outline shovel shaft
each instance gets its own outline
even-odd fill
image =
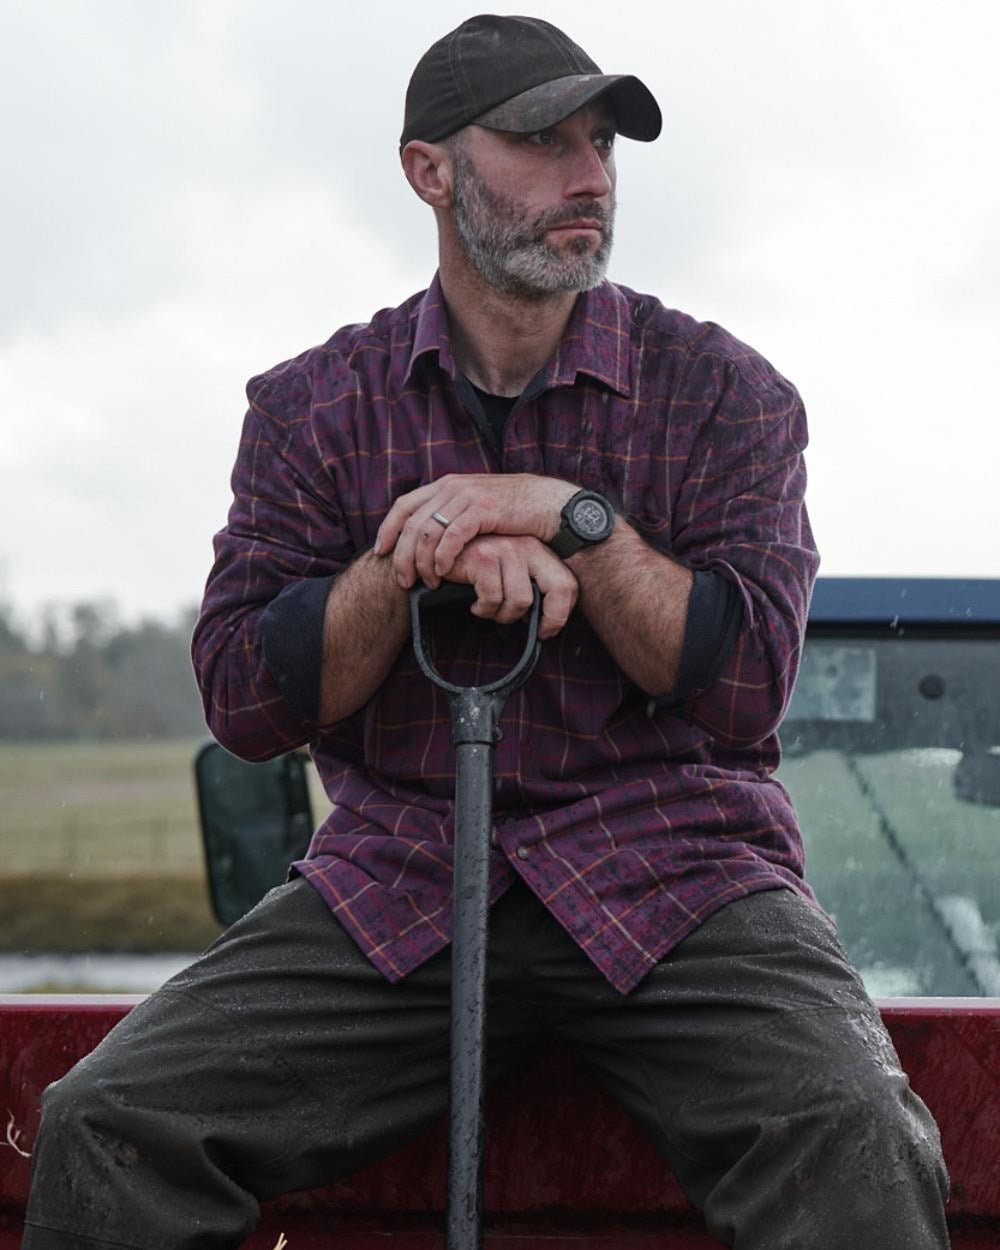
[[[538,657],[541,596],[535,585],[525,647],[516,665],[499,679],[480,687],[460,687],[442,677],[427,654],[420,607],[476,597],[468,587],[445,584],[435,590],[420,586],[410,593],[414,653],[422,671],[448,698],[456,754],[455,837],[454,861],[448,1194],[446,1250],[480,1250],[482,1238],[486,1016],[486,973],[494,750],[500,735],[500,719],[507,696],[528,678]]]
[[[486,1002],[486,958],[494,746],[481,743],[468,743],[457,746],[456,793],[456,839],[454,868],[451,1045],[447,1250],[477,1250],[481,1243],[481,1217],[483,1197],[483,1123]]]

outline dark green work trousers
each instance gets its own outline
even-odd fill
[[[540,1036],[557,1036],[590,1063],[651,1137],[719,1240],[740,1250],[936,1250],[949,1244],[943,1214],[947,1181],[934,1120],[909,1087],[876,1011],[824,918],[788,890],[759,893],[720,909],[625,997],[612,989],[526,888],[518,884],[493,910],[490,935],[489,1068],[493,1075],[517,1061]],[[450,955],[446,950],[394,987],[371,967],[310,885],[300,879],[273,891],[192,965],[133,1010],[94,1051],[45,1094],[23,1250],[107,1250],[108,1245],[154,1250],[239,1246],[256,1224],[259,1198],[331,1181],[384,1154],[441,1113],[447,1102]]]

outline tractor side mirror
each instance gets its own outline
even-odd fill
[[[303,755],[291,754],[263,763],[248,763],[236,757],[212,740],[199,747],[194,762],[196,790],[210,896],[214,913],[221,923],[228,926],[251,909],[268,891],[285,880],[290,862],[305,856],[314,826]]]

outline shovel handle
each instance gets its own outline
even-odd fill
[[[474,690],[486,695],[494,694],[504,696],[516,690],[529,676],[538,657],[540,646],[538,631],[541,612],[541,593],[537,585],[532,582],[533,602],[527,618],[527,638],[523,652],[516,664],[505,674],[496,680],[481,687],[460,686],[447,681],[435,668],[426,650],[426,641],[422,626],[422,609],[452,602],[472,602],[477,598],[475,590],[471,586],[455,583],[442,583],[438,588],[431,588],[422,583],[410,591],[410,607],[413,647],[418,664],[425,676],[449,695],[459,695]]]
[[[494,746],[500,735],[500,718],[506,697],[529,677],[538,656],[541,593],[534,583],[525,649],[514,667],[496,681],[480,687],[457,686],[443,678],[428,658],[421,609],[443,603],[475,601],[477,593],[467,585],[445,583],[433,589],[421,584],[409,593],[414,654],[424,675],[447,695],[457,756],[455,810],[450,1091],[446,1250],[482,1250],[482,1233],[486,1016],[486,964],[489,899]]]

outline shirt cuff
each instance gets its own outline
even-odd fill
[[[744,608],[738,587],[721,574],[712,570],[699,570],[694,573],[676,682],[670,691],[649,701],[652,710],[681,705],[694,691],[708,689],[716,681],[732,651],[743,625]]]
[[[316,722],[318,718],[323,649],[323,626],[326,602],[335,576],[302,580],[286,587],[263,611],[260,621],[260,637],[264,659],[283,697],[293,712],[305,721]]]

